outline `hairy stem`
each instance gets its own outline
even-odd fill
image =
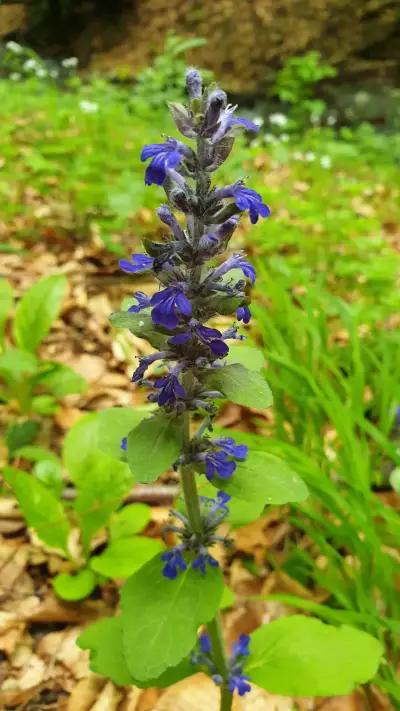
[[[231,711],[233,696],[227,686],[228,667],[226,658],[224,642],[222,634],[220,616],[218,612],[213,620],[207,625],[207,629],[212,645],[214,660],[218,670],[224,680],[221,686],[220,711]]]

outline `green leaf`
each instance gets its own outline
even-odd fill
[[[183,440],[183,428],[181,419],[160,412],[152,417],[144,420],[129,433],[128,438],[127,461],[137,480],[144,483],[151,483],[172,466],[182,450]]]
[[[29,526],[35,529],[40,539],[49,546],[59,548],[67,552],[67,541],[70,529],[66,513],[61,503],[51,491],[31,475],[11,467],[5,467],[3,474],[4,479],[11,487]]]
[[[206,380],[208,389],[219,391],[230,400],[241,405],[254,408],[263,409],[272,405],[273,400],[271,391],[266,381],[260,374],[249,369],[240,364],[230,364],[214,370],[209,375]]]
[[[151,508],[145,504],[139,503],[134,503],[123,508],[119,511],[113,514],[109,527],[110,535],[113,540],[130,536],[142,531],[147,525],[151,518]]]
[[[56,576],[52,581],[54,590],[59,597],[67,601],[77,601],[85,598],[89,596],[96,586],[96,576],[91,570],[86,568],[74,574],[66,574],[62,573]]]
[[[233,592],[229,587],[225,585],[224,588],[222,597],[220,602],[219,609],[223,610],[231,607],[235,605],[236,598]]]
[[[41,384],[51,391],[55,397],[60,398],[70,394],[81,393],[87,388],[87,381],[71,368],[60,363],[45,363],[46,371],[35,379],[37,383]]]
[[[12,287],[9,282],[4,279],[0,279],[0,345],[3,341],[4,332],[4,328],[11,311],[13,307],[14,300]]]
[[[0,376],[2,376],[6,382],[14,382],[19,379],[25,374],[34,374],[38,367],[38,362],[36,357],[31,353],[19,349],[11,348],[0,355]]]
[[[165,549],[164,544],[159,540],[143,536],[132,536],[129,538],[120,538],[111,542],[103,553],[98,556],[91,557],[90,565],[93,570],[109,578],[127,578],[134,573],[157,554]]]
[[[164,348],[170,335],[160,333],[159,328],[155,328],[148,310],[143,310],[138,313],[123,311],[111,313],[110,320],[113,326],[119,328],[127,328],[136,336],[148,340],[150,344],[157,348]]]
[[[36,463],[33,469],[33,475],[47,487],[53,490],[58,499],[59,498],[64,487],[64,484],[62,476],[62,471],[60,462],[52,460],[41,460]]]
[[[240,364],[249,369],[258,372],[260,372],[265,362],[265,358],[262,351],[254,347],[246,345],[240,345],[234,344],[229,347],[229,352],[226,360],[228,364]]]
[[[118,407],[113,407],[98,413],[98,445],[102,451],[119,459],[121,455],[121,440],[149,414],[149,406],[144,405],[136,408]]]
[[[369,634],[349,626],[336,627],[327,625],[316,619],[298,615],[282,618],[260,628],[252,635],[250,645],[251,655],[245,669],[254,683],[266,689],[271,693],[292,696],[319,696],[342,695],[350,693],[354,687],[373,678],[378,668],[383,651],[381,643]]]
[[[98,437],[99,422],[96,414],[88,414],[79,419],[68,432],[64,440],[63,447],[63,460],[73,483],[80,475],[84,476],[87,468],[87,462],[98,449],[99,435]]]
[[[58,315],[66,292],[67,281],[64,275],[51,275],[40,280],[26,292],[17,305],[13,325],[13,330],[15,341],[19,347],[28,351],[34,352],[46,336],[52,324]]]
[[[216,487],[239,499],[249,502],[253,502],[259,505],[264,504],[278,505],[291,502],[304,501],[308,495],[308,490],[302,479],[291,469],[287,463],[274,455],[264,452],[250,451],[246,461],[239,464],[232,477],[227,480],[223,480],[218,477],[213,477],[212,484]]]
[[[26,421],[14,423],[8,427],[5,438],[6,444],[9,450],[9,454],[10,458],[14,456],[14,453],[22,447],[31,443],[35,438],[40,430],[40,426],[39,422],[32,420],[24,420]]]
[[[39,446],[33,445],[26,445],[20,447],[14,452],[14,456],[22,457],[22,458],[32,462],[51,461],[55,462],[59,464],[59,458],[52,451]]]
[[[239,499],[232,498],[229,504],[229,516],[227,520],[228,525],[235,527],[243,526],[256,520],[263,513],[265,506],[265,502],[261,500],[256,502],[254,501],[250,502]],[[204,476],[199,480],[198,487],[197,486],[199,495],[212,498],[215,498],[215,488]],[[180,502],[178,501],[174,506],[180,510]],[[186,512],[182,501],[182,513]]]
[[[124,497],[132,487],[132,476],[126,464],[100,452],[93,452],[92,456],[86,459],[85,469],[80,472],[79,476],[74,478],[77,491],[77,495],[74,506],[81,530],[84,549],[88,551],[91,538],[95,533],[108,523],[110,516],[120,505]]]
[[[162,575],[162,562],[158,556],[144,566],[127,581],[121,592],[123,642],[128,668],[135,679],[144,680],[156,677],[183,659],[193,649],[196,639],[198,626],[210,620],[215,614],[223,594],[223,577],[220,568],[210,568],[204,577],[190,567],[175,580],[170,580]]]
[[[55,400],[51,395],[38,395],[40,396],[33,397],[31,403],[31,408],[32,412],[42,415],[47,415],[54,414],[59,408],[59,406]]]
[[[90,649],[90,670],[109,678],[117,685],[134,685],[143,688],[150,687],[165,688],[195,673],[195,669],[188,658],[183,659],[178,665],[170,668],[159,677],[144,682],[135,680],[130,673],[125,659],[122,642],[122,630],[121,617],[114,617],[101,620],[86,628],[76,641],[81,649]]]

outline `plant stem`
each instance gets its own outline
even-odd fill
[[[220,620],[219,613],[213,619],[207,626],[208,632],[212,646],[214,660],[219,673],[223,679],[223,683],[221,688],[220,711],[231,711],[232,705],[232,695],[229,691],[226,683],[228,671]],[[202,524],[199,500],[193,467],[189,465],[185,465],[181,467],[181,475],[182,487],[186,508],[187,515],[194,531],[201,533],[202,529]],[[184,421],[184,441],[185,447],[190,441],[190,416],[188,412],[183,415]],[[191,385],[191,374],[187,373],[185,376],[185,388]]]

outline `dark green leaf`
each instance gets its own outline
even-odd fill
[[[46,336],[52,324],[58,315],[66,292],[67,281],[64,275],[51,275],[40,280],[26,292],[17,305],[13,325],[13,330],[15,341],[19,347],[33,353]]]
[[[208,389],[218,390],[229,399],[238,404],[249,407],[261,409],[271,406],[273,400],[271,391],[265,379],[258,373],[248,369],[240,364],[230,364],[214,370],[208,375],[206,380]]]
[[[156,677],[182,660],[193,649],[196,639],[198,626],[210,620],[214,615],[219,605],[223,591],[223,577],[220,568],[210,568],[204,577],[190,567],[175,580],[170,580],[162,575],[162,562],[159,555],[143,567],[128,580],[121,592],[123,636],[125,654],[128,667],[134,678],[144,680]]]
[[[96,586],[96,575],[89,569],[84,569],[74,574],[66,574],[62,573],[56,576],[53,580],[53,586],[56,593],[59,597],[67,601],[77,601],[89,596]]]
[[[135,572],[165,548],[164,544],[160,540],[142,536],[132,536],[128,538],[119,538],[111,542],[103,553],[98,556],[92,557],[90,563],[91,568],[98,573],[110,578],[127,578]]]
[[[170,468],[181,452],[183,440],[183,428],[181,419],[161,413],[140,422],[128,435],[128,444],[127,459],[130,467],[135,476],[136,480],[145,483],[149,483],[153,481]]]
[[[50,546],[67,550],[67,541],[70,529],[66,513],[61,503],[54,494],[33,476],[14,468],[6,467],[2,475],[12,489],[16,497],[29,526],[35,529],[40,539]]]
[[[237,468],[231,478],[226,481],[214,476],[212,482],[214,486],[225,491],[231,495],[248,502],[253,502],[259,505],[266,504],[277,505],[292,502],[302,501],[308,497],[308,490],[302,479],[292,470],[286,462],[271,454],[264,452],[250,451],[245,462],[238,464]]]
[[[7,430],[5,439],[11,458],[17,450],[22,447],[31,443],[35,438],[40,430],[40,426],[39,422],[32,420],[25,420],[25,421],[12,424]]]
[[[266,689],[271,693],[293,696],[319,696],[342,695],[350,693],[354,687],[373,678],[378,668],[383,651],[381,643],[369,634],[349,626],[336,627],[327,625],[316,619],[298,615],[282,618],[260,628],[252,635],[250,647],[251,655],[246,665],[246,671],[254,683]]]

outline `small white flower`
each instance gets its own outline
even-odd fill
[[[288,142],[290,137],[289,138],[289,134],[285,133],[281,133],[279,137],[282,142]]]
[[[39,78],[44,78],[46,77],[48,73],[47,72],[44,68],[40,67],[39,67],[36,72],[36,76]]]
[[[57,69],[51,69],[49,73],[51,77],[55,79],[56,78],[58,77],[59,73]]]
[[[300,161],[304,160],[304,154],[299,151],[294,151],[292,155],[294,160]]]
[[[38,66],[36,60],[32,58],[26,60],[23,65],[23,69],[26,71],[36,70],[37,66]]]
[[[96,113],[98,109],[98,105],[97,103],[86,100],[82,100],[79,105],[82,111],[86,113]]]
[[[332,160],[330,156],[328,155],[322,155],[320,159],[320,166],[326,169],[330,169],[332,165]]]
[[[276,140],[275,136],[269,133],[265,133],[267,134],[264,134],[264,138],[265,142],[270,143],[274,143]]]
[[[263,125],[264,121],[264,119],[260,116],[258,116],[253,118],[253,121],[255,125],[260,127]]]
[[[366,104],[370,101],[370,97],[371,98],[369,93],[365,91],[358,91],[355,95],[354,100],[355,98],[355,103],[360,106],[362,106]]]
[[[286,126],[288,122],[288,117],[281,113],[274,113],[269,116],[269,120],[271,124],[276,125],[282,127]]]
[[[71,57],[63,59],[61,63],[64,68],[76,68],[78,65],[78,58],[76,57]]]
[[[330,126],[332,126],[336,124],[337,120],[336,116],[333,114],[329,114],[327,118],[327,124]]]
[[[15,81],[19,81],[17,80],[21,79],[21,74],[16,72],[12,72],[9,76],[10,80]]]
[[[315,159],[315,154],[311,151],[307,151],[304,156],[305,160],[309,162],[313,162]]]
[[[6,48],[10,51],[16,54],[21,54],[23,50],[22,46],[17,43],[18,42],[12,41],[8,41],[6,44]]]

